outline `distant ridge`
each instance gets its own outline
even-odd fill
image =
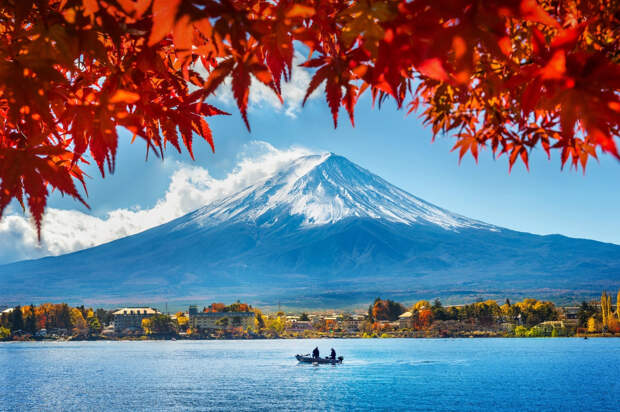
[[[0,266],[0,287],[8,298],[15,301],[67,300],[71,302],[144,302],[242,299],[254,303],[269,303],[279,299],[289,307],[331,307],[361,304],[377,296],[397,296],[402,300],[433,296],[456,300],[474,296],[530,296],[569,299],[598,295],[601,290],[620,287],[620,246],[556,235],[541,236],[509,230],[464,217],[429,203],[400,189],[343,157],[329,153],[300,157],[268,178],[168,223],[128,237],[75,253]]]

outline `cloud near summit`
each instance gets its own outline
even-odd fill
[[[294,147],[284,150],[277,149],[265,142],[251,142],[239,156],[239,161],[232,171],[222,179],[213,178],[205,168],[179,163],[171,176],[168,189],[151,209],[134,208],[124,208],[111,211],[101,218],[75,210],[48,208],[44,217],[41,243],[37,241],[36,232],[28,216],[14,213],[7,214],[0,222],[0,264],[21,260],[68,253],[98,245],[140,232],[184,215],[217,199],[236,192],[272,174],[295,159],[313,153],[306,148]]]

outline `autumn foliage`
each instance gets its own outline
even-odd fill
[[[14,198],[30,210],[39,231],[50,188],[85,202],[75,183],[84,185],[83,163],[94,160],[102,175],[114,171],[119,126],[146,143],[147,152],[162,156],[168,144],[180,152],[184,146],[191,156],[195,135],[213,145],[213,138],[206,117],[227,114],[206,102],[228,78],[245,125],[250,128],[247,111],[251,82],[265,83],[281,99],[281,82],[290,80],[295,50],[308,55],[301,65],[314,72],[305,96],[322,87],[336,127],[341,105],[354,124],[354,108],[361,95],[368,92],[378,106],[390,99],[410,112],[417,111],[435,134],[452,134],[460,157],[470,152],[476,160],[483,148],[508,157],[510,168],[519,158],[527,167],[530,151],[539,145],[549,154],[552,149],[559,150],[561,161],[585,169],[588,159],[603,151],[619,158],[617,146],[620,107],[619,32],[620,3],[614,0],[413,0],[275,0],[5,0],[0,3],[0,214]]]
[[[254,310],[251,305],[245,303],[237,302],[231,304],[227,306],[223,303],[214,302],[207,307],[203,308],[203,312],[211,313],[224,312],[249,312]]]
[[[385,300],[378,298],[376,298],[372,305],[370,305],[368,312],[369,318],[373,321],[394,321],[398,320],[398,316],[405,312],[406,308],[401,304],[397,302],[393,301],[389,299]]]

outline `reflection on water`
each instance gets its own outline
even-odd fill
[[[460,339],[426,340],[419,339],[219,341],[12,343],[0,344],[0,410],[117,410],[121,411],[196,410],[462,410],[500,409],[505,410],[619,410],[620,340],[616,339]],[[298,364],[293,357],[296,353],[309,353],[317,345],[323,357],[332,347],[345,358],[343,366]]]

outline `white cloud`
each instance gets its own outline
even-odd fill
[[[301,108],[304,97],[312,76],[312,73],[298,65],[303,61],[303,56],[298,52],[296,52],[293,61],[293,68],[291,78],[289,82],[282,82],[281,86],[284,103],[283,105],[273,91],[261,82],[253,78],[250,89],[249,104],[249,112],[267,107],[279,111],[283,111],[288,116],[296,118]],[[227,104],[236,105],[232,93],[230,76],[216,91],[216,99]],[[320,96],[319,87],[309,97],[310,100]],[[197,70],[205,75],[204,69],[198,66]]]
[[[307,148],[295,147],[285,150],[279,150],[264,142],[252,142],[240,156],[237,166],[223,179],[214,179],[205,168],[179,163],[171,178],[169,186],[164,196],[151,209],[119,209],[111,211],[103,219],[74,210],[48,208],[43,220],[42,241],[38,242],[35,230],[28,217],[9,212],[0,222],[0,263],[67,253],[94,246],[146,230],[188,213],[217,199],[236,192],[266,177],[270,176],[294,159],[311,153]]]

